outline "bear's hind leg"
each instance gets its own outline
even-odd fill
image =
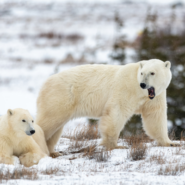
[[[55,132],[51,138],[50,137],[48,141],[47,139],[47,144],[49,152],[50,152],[50,156],[54,158],[61,156],[62,156],[62,154],[58,152],[54,152],[56,151],[54,149],[57,143],[60,138],[61,134],[62,134],[63,126]]]

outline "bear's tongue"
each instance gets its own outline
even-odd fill
[[[148,90],[148,95],[150,99],[153,99],[155,96],[155,89],[152,87],[151,86]]]

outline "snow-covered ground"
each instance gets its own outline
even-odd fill
[[[33,175],[31,176],[36,178],[33,180],[27,180],[22,173],[22,179],[16,180],[2,181],[2,183],[13,184],[62,184],[69,185],[78,184],[82,185],[107,184],[131,185],[135,184],[140,185],[148,185],[152,184],[159,185],[185,185],[185,179],[184,177],[185,173],[185,157],[184,159],[185,152],[184,148],[158,147],[154,146],[151,142],[146,145],[148,146],[146,158],[142,160],[137,161],[133,161],[128,154],[130,149],[120,149],[114,150],[109,153],[108,161],[104,162],[98,162],[94,159],[88,159],[87,157],[83,157],[82,154],[71,154],[65,155],[61,157],[53,159],[49,157],[41,159],[38,165],[29,168],[29,171],[36,171],[36,177]],[[0,169],[4,170],[4,174],[6,174],[8,169],[10,175],[18,169],[20,169],[23,167],[19,164],[15,165],[4,165],[0,164]],[[61,138],[57,150],[69,151],[67,149],[72,141],[66,138]],[[124,141],[120,139],[119,142],[120,145],[124,144],[125,145]],[[89,144],[95,141],[88,141]]]
[[[90,63],[103,63],[118,64],[110,58],[115,40],[121,35],[125,35],[127,41],[132,42],[136,39],[143,28],[149,6],[152,12],[158,11],[160,25],[168,21],[173,10],[176,14],[175,28],[180,28],[184,18],[184,8],[180,3],[185,1],[137,0],[126,1],[122,0],[16,0],[0,0],[0,115],[5,114],[8,108],[23,108],[28,109],[33,116],[36,117],[36,101],[40,87],[47,78],[51,75],[78,65]],[[161,165],[148,161],[153,154],[160,153],[164,155],[166,161],[165,166],[177,159],[172,165],[179,164],[184,164],[184,148],[178,156],[175,148],[170,148],[152,147],[149,152],[145,160],[134,162],[127,158],[127,154],[128,150],[115,150],[111,152],[111,157],[108,162],[100,163],[81,157],[74,160],[69,160],[70,155],[65,156],[55,159],[48,158],[41,160],[38,166],[32,167],[40,172],[39,179],[33,182],[21,180],[7,182],[10,184],[95,184],[185,184],[184,173],[178,173],[178,176],[169,176],[157,175]],[[135,51],[129,45],[126,49],[126,62],[136,62],[133,58]],[[78,119],[67,124],[65,130],[74,128],[76,125],[86,123],[86,119]],[[67,138],[61,138],[61,141],[57,147],[61,150],[65,149],[69,146],[70,142]],[[56,174],[48,175],[42,175],[41,171],[46,170],[43,168],[60,168]],[[120,17],[123,22],[123,27],[119,28],[115,21],[116,14]],[[7,166],[0,165],[1,170],[8,169],[12,170],[18,167]],[[176,9],[171,8],[174,3],[179,3]]]

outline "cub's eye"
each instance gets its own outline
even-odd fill
[[[32,124],[34,121],[35,120],[32,120]]]
[[[143,75],[143,73],[140,74]]]
[[[152,72],[151,75],[155,75],[156,74]]]
[[[26,120],[22,120],[22,122],[26,122]]]

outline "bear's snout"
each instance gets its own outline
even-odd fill
[[[30,133],[31,135],[35,133],[35,130],[31,130]]]
[[[143,89],[147,88],[146,87],[146,84],[144,83],[140,83],[140,87]]]

